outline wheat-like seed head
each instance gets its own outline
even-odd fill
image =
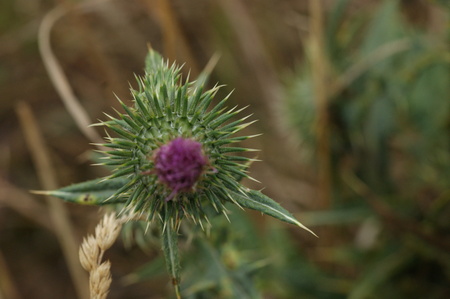
[[[117,238],[120,231],[121,226],[121,222],[116,218],[115,214],[112,213],[108,215],[105,215],[101,222],[97,226],[95,230],[95,234],[97,242],[98,247],[103,251],[109,249]]]
[[[81,264],[90,274],[90,289],[91,299],[106,299],[112,280],[110,270],[111,264],[109,261],[101,262],[104,252],[112,246],[119,234],[123,221],[117,219],[115,214],[111,213],[106,215],[95,228],[95,236],[89,235],[84,239],[79,251],[79,256]]]
[[[111,263],[108,261],[101,263],[97,268],[90,272],[90,285],[91,299],[106,299],[112,280],[110,271]]]
[[[98,245],[97,247],[97,241],[95,237],[91,235],[88,235],[86,239],[85,237],[81,246],[80,245],[79,254],[79,258],[82,266],[85,270],[90,272],[93,268],[97,267],[98,262],[100,254],[100,249]]]

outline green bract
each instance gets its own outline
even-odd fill
[[[108,143],[102,145],[112,149],[103,153],[106,154],[104,165],[115,166],[113,174],[105,179],[124,178],[127,182],[106,200],[112,203],[125,200],[124,209],[144,215],[150,221],[154,219],[155,215],[161,218],[167,209],[177,224],[185,216],[197,222],[201,223],[205,216],[203,207],[210,204],[217,212],[225,212],[224,203],[228,201],[238,204],[230,192],[245,194],[245,189],[236,178],[249,177],[246,173],[250,159],[231,154],[250,150],[239,147],[229,147],[230,144],[247,139],[252,136],[235,137],[234,134],[249,124],[244,122],[247,117],[231,122],[226,122],[244,109],[225,109],[226,98],[209,111],[209,106],[219,87],[206,91],[194,82],[180,83],[180,69],[174,65],[170,66],[155,52],[151,50],[146,61],[146,74],[142,77],[138,77],[139,90],[132,90],[135,106],[130,108],[121,102],[125,114],[118,113],[118,118],[110,117],[110,121],[100,123],[116,133],[118,137],[108,137]],[[160,147],[179,137],[191,139],[202,144],[203,150],[209,161],[209,169],[205,169],[193,191],[177,193],[171,201],[166,201],[172,191],[166,185],[161,183],[155,171],[155,154]]]
[[[226,215],[226,204],[230,203],[238,206],[257,210],[281,220],[301,227],[311,232],[276,202],[259,192],[251,190],[241,185],[240,180],[249,177],[247,173],[248,166],[253,159],[236,154],[252,150],[237,146],[236,143],[254,136],[236,136],[235,134],[253,122],[246,122],[247,116],[233,120],[243,109],[227,108],[226,103],[228,96],[213,106],[211,104],[220,86],[204,91],[204,81],[182,82],[180,68],[175,65],[169,66],[156,51],[150,50],[146,60],[145,75],[137,78],[139,90],[131,90],[134,100],[134,107],[129,107],[120,101],[125,113],[117,113],[117,117],[108,116],[109,120],[98,124],[107,127],[114,137],[107,136],[107,143],[100,145],[109,149],[101,152],[104,156],[102,164],[113,168],[112,174],[104,178],[74,185],[46,193],[73,202],[98,205],[119,205],[122,213],[137,214],[139,219],[151,222],[158,218],[162,227],[161,234],[166,261],[174,282],[178,281],[177,231],[183,218],[186,217],[203,226],[203,222],[212,209]],[[183,171],[190,168],[190,159],[198,164],[191,166],[197,170],[188,178],[193,182],[182,184],[187,175]],[[194,149],[195,153],[184,152],[190,148]],[[180,167],[178,163],[184,163],[185,167]],[[184,188],[176,188],[177,184]],[[161,180],[161,170],[164,176]],[[162,163],[157,160],[165,159]]]

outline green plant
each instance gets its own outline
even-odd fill
[[[335,263],[338,269],[350,267],[355,273],[343,292],[351,298],[400,298],[411,297],[443,298],[448,296],[449,262],[450,243],[444,237],[450,230],[449,214],[450,140],[449,132],[450,116],[450,84],[448,35],[432,36],[408,25],[401,13],[399,1],[383,1],[376,12],[361,13],[348,17],[345,13],[349,1],[338,1],[334,9],[330,11],[325,33],[326,57],[330,71],[327,78],[329,83],[327,109],[328,118],[330,173],[332,188],[332,203],[329,211],[314,214],[310,216],[318,222],[327,219],[329,224],[347,226],[351,213],[356,212],[360,215],[359,234],[355,236],[356,242],[336,245],[329,252],[337,257]],[[317,163],[319,144],[315,129],[319,115],[314,97],[311,68],[307,64],[289,80],[286,96],[286,114],[290,128],[301,142],[301,149],[313,168]],[[339,272],[335,278],[343,278]],[[367,241],[359,242],[361,236]]]
[[[134,106],[130,107],[120,101],[125,114],[117,112],[117,117],[107,115],[110,120],[97,124],[107,128],[113,136],[107,135],[107,143],[97,145],[105,149],[99,151],[103,156],[100,164],[112,168],[112,174],[104,178],[77,184],[45,193],[75,203],[113,206],[117,212],[135,221],[141,221],[148,228],[158,230],[167,267],[178,298],[180,295],[180,264],[177,244],[180,235],[186,235],[193,229],[191,225],[183,225],[183,219],[187,218],[208,232],[213,218],[220,214],[227,216],[229,204],[256,210],[312,232],[295,219],[291,214],[274,201],[260,192],[248,189],[239,182],[244,178],[250,178],[247,172],[249,165],[254,159],[235,154],[253,150],[231,145],[255,136],[236,136],[234,135],[253,122],[245,122],[248,116],[232,121],[243,109],[226,108],[227,97],[215,105],[211,105],[220,86],[205,91],[206,74],[198,81],[183,81],[179,66],[171,65],[152,49],[146,59],[145,75],[137,78],[139,89],[131,91],[134,99]],[[201,234],[196,234],[200,247],[206,250],[207,242],[201,241]]]

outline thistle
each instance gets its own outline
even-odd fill
[[[175,196],[181,192],[195,191],[194,187],[202,173],[204,168],[207,163],[207,158],[202,152],[202,147],[200,143],[189,139],[178,137],[168,144],[161,147],[155,154],[155,167],[159,180],[167,185],[172,191],[166,201],[170,200]]]
[[[119,207],[120,213],[133,215],[150,223],[160,223],[163,248],[168,268],[178,295],[179,293],[179,273],[177,245],[177,232],[183,219],[187,218],[203,227],[212,209],[217,213],[227,215],[226,203],[260,211],[286,222],[299,226],[311,232],[277,203],[260,192],[248,189],[240,183],[242,178],[249,178],[248,168],[253,159],[238,154],[252,150],[235,145],[239,142],[255,136],[240,136],[236,134],[254,121],[247,121],[249,116],[233,119],[245,109],[227,108],[226,105],[229,95],[213,106],[212,102],[221,86],[204,91],[205,80],[197,81],[181,80],[181,68],[175,65],[170,66],[157,52],[150,50],[146,60],[145,74],[141,77],[137,77],[138,90],[131,90],[135,106],[129,107],[119,100],[124,111],[115,117],[107,115],[109,120],[98,123],[112,133],[105,138],[107,142],[100,145],[109,150],[101,151],[104,160],[100,164],[113,168],[112,174],[104,178],[70,186],[46,193],[73,202],[100,205],[115,205]]]
[[[230,123],[224,124],[244,109],[225,109],[226,98],[208,112],[210,104],[218,90],[218,86],[204,93],[203,87],[194,81],[181,84],[180,68],[174,65],[170,67],[156,52],[150,51],[146,61],[146,75],[138,78],[139,90],[132,90],[135,106],[130,108],[121,102],[125,114],[118,113],[118,118],[109,116],[109,121],[100,123],[116,133],[117,137],[107,137],[108,143],[101,145],[113,149],[106,152],[104,165],[115,167],[113,174],[104,180],[122,178],[127,182],[106,201],[114,202],[121,199],[126,200],[122,211],[136,213],[150,221],[156,216],[162,220],[167,212],[171,214],[170,219],[178,226],[182,218],[187,217],[201,224],[207,218],[203,210],[205,205],[212,205],[217,212],[226,213],[224,202],[229,201],[239,204],[234,198],[233,193],[238,193],[245,197],[246,191],[236,178],[248,177],[246,172],[251,159],[230,154],[249,150],[241,147],[230,147],[229,145],[246,139],[252,136],[233,137],[233,135],[251,123],[245,123],[246,117]]]

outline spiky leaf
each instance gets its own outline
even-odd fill
[[[129,179],[122,177],[120,178],[110,179],[106,180],[102,179],[97,179],[75,184],[55,190],[49,191],[36,191],[33,193],[53,196],[68,202],[86,205],[93,205],[116,204],[125,202],[125,199],[119,198],[110,199],[110,197],[129,182]]]
[[[236,202],[243,207],[259,211],[263,213],[271,216],[285,222],[296,225],[306,230],[312,234],[317,237],[317,235],[301,223],[290,213],[279,204],[267,196],[262,193],[258,191],[252,190],[247,190],[245,194],[229,191],[231,195]]]
[[[169,208],[167,202],[165,205],[165,218],[162,225],[162,231],[161,235],[162,239],[162,248],[164,255],[167,269],[172,280],[172,283],[174,286],[177,298],[181,298],[180,295],[180,263],[178,251],[178,236],[177,231],[173,223],[173,219],[171,219],[171,213],[168,212]]]

